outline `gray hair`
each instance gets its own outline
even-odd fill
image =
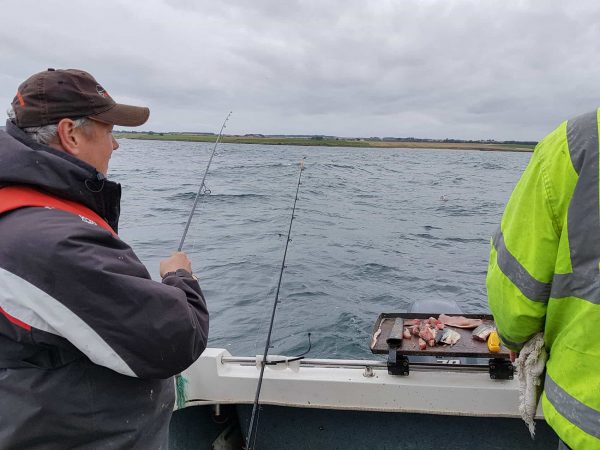
[[[26,127],[21,129],[36,142],[40,144],[47,145],[51,143],[57,136],[57,130],[58,128],[56,124],[37,127]],[[82,118],[74,120],[74,128],[80,128],[88,126],[90,122],[90,119],[85,118]],[[12,107],[7,110],[8,119],[13,121],[17,117]]]

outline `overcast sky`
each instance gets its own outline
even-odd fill
[[[600,3],[596,0],[561,1],[453,0],[312,0],[302,1],[268,0],[209,1],[187,0],[0,1],[0,105],[8,107],[21,81],[46,67],[83,69],[91,72],[118,102],[150,106],[151,118],[141,129],[160,131],[218,131],[227,111],[233,110],[227,133],[320,134],[343,136],[405,136],[442,138],[539,140],[563,120],[600,106]]]

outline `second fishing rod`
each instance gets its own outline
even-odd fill
[[[293,223],[295,216],[295,212],[302,175],[304,168],[304,157],[300,162],[299,172],[295,196],[293,204],[283,257],[280,269],[276,293],[272,309],[269,327],[264,349],[256,392],[246,441],[246,450],[253,450],[255,445],[256,437],[258,429],[259,409],[259,401],[264,374],[269,349],[271,345],[271,338],[277,306],[279,302],[279,296],[287,254]]]

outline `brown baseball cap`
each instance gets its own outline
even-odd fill
[[[49,68],[45,71],[33,75],[20,85],[12,104],[16,117],[15,121],[17,126],[21,128],[43,126],[57,123],[62,119],[66,118],[75,119],[87,117],[109,124],[132,127],[143,125],[149,118],[149,108],[116,103],[102,86],[87,72],[75,69],[62,70]]]

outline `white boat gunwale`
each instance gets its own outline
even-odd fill
[[[519,394],[517,380],[492,380],[487,373],[487,366],[450,367],[444,364],[423,366],[411,363],[411,373],[408,377],[388,375],[386,361],[375,360],[304,359],[266,366],[261,403],[278,406],[343,410],[483,417],[520,418],[518,406]],[[183,373],[188,381],[186,406],[217,404],[251,404],[254,398],[261,357],[234,357],[225,349],[207,348],[199,360]],[[267,361],[278,361],[295,358],[273,355]],[[541,407],[537,411],[536,419],[543,419]]]

